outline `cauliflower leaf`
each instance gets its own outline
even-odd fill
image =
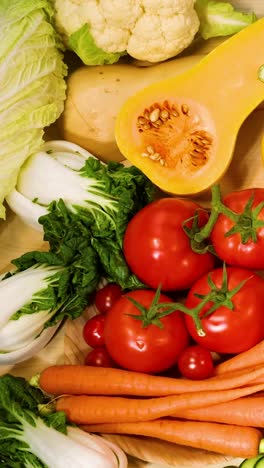
[[[91,27],[86,23],[78,30],[69,36],[68,45],[81,59],[86,65],[99,65],[112,64],[118,62],[118,61],[122,55],[126,55],[126,51],[119,53],[106,52],[102,48],[98,47],[91,33]]]
[[[216,0],[196,0],[195,7],[199,17],[200,23],[199,32],[203,39],[207,39],[219,36],[227,36],[235,34],[250,24],[251,24],[257,20],[256,14],[252,12],[248,13],[236,10],[230,2],[220,2]]]

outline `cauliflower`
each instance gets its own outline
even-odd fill
[[[94,65],[111,64],[117,62],[122,55],[128,54],[135,59],[152,62],[160,62],[177,55],[190,45],[198,31],[202,34],[204,27],[206,30],[207,38],[216,35],[223,35],[232,34],[256,19],[254,15],[237,12],[229,3],[212,0],[159,0],[104,0],[53,0],[55,9],[55,18],[58,31],[62,34],[66,46],[76,52],[85,64]]]

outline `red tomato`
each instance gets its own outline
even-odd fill
[[[256,207],[264,201],[264,189],[260,188],[255,188],[229,193],[223,200],[223,204],[234,212],[239,214],[243,213],[244,209],[252,195],[254,199],[252,206],[253,210],[244,214],[240,221],[242,233],[248,236],[245,243],[242,242],[241,233],[234,233],[228,236],[228,232],[234,227],[235,223],[229,217],[224,214],[220,214],[218,218],[211,234],[211,240],[217,255],[228,264],[252,269],[264,269],[264,208],[258,213],[253,214]],[[256,234],[256,242],[252,238],[252,227]],[[262,226],[256,226],[256,222],[262,221]]]
[[[155,291],[145,290],[135,290],[121,296],[111,309],[106,316],[105,327],[105,343],[111,357],[123,368],[135,371],[150,373],[157,373],[167,369],[175,364],[181,351],[188,345],[189,337],[183,315],[178,311],[174,311],[170,314],[161,318],[158,325],[154,323],[159,317],[159,313],[154,316],[151,324],[144,326],[143,321],[137,319],[143,315],[135,305],[130,302],[129,297],[135,300],[149,311],[151,305],[155,295]],[[172,300],[166,296],[161,294],[159,298],[159,303],[172,303]]]
[[[163,198],[147,205],[136,214],[128,224],[125,234],[123,246],[125,258],[131,270],[145,284],[156,290],[161,283],[163,291],[178,290],[188,288],[201,276],[213,268],[214,264],[214,257],[209,253],[202,254],[196,253],[192,250],[190,240],[182,226],[184,221],[193,217],[199,208],[199,226],[204,225],[208,219],[207,213],[197,204],[189,200],[173,198]],[[191,227],[191,220],[186,226]]]
[[[99,347],[94,349],[88,353],[85,359],[85,364],[90,366],[105,367],[116,367],[116,365],[113,361],[106,349],[105,347]]]
[[[211,351],[227,354],[236,354],[246,350],[252,347],[264,338],[264,280],[250,270],[234,267],[227,267],[227,294],[220,291],[223,284],[223,268],[213,270],[210,274],[206,274],[193,285],[188,294],[185,305],[190,309],[196,307],[202,299],[197,295],[207,295],[212,289],[208,282],[208,275],[219,290],[215,292],[215,299],[203,306],[199,315],[200,317],[205,336],[199,336],[194,322],[192,317],[186,314],[185,319],[189,332],[196,342]],[[246,281],[239,290],[233,296],[230,301],[233,306],[233,311],[224,303],[225,298],[239,285]],[[206,316],[205,315],[213,304],[217,303],[219,299],[219,305],[214,312]]]
[[[104,329],[105,317],[102,315],[95,315],[85,323],[83,330],[83,335],[84,339],[88,345],[94,348],[104,346]]]
[[[102,288],[97,291],[95,295],[95,304],[98,310],[101,314],[104,314],[108,312],[108,311],[119,297],[120,297],[122,293],[122,289],[121,288],[118,284],[114,283],[109,283]]]
[[[194,380],[205,379],[213,375],[214,370],[214,366],[212,357],[210,351],[204,348],[199,345],[194,345],[186,348],[180,355],[178,361],[178,367],[180,372],[185,378]]]

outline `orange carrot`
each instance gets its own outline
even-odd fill
[[[237,425],[244,426],[250,426],[264,428],[264,400],[263,396],[258,398],[254,397],[246,397],[216,405],[206,406],[202,408],[192,409],[188,409],[184,411],[176,412],[173,416],[177,418],[200,421],[215,422]]]
[[[86,432],[129,434],[152,437],[182,445],[198,448],[223,454],[228,456],[249,458],[256,456],[259,452],[259,446],[261,441],[262,435],[261,431],[255,428],[205,422],[189,421],[180,421],[164,419],[160,420],[132,423],[116,423],[88,425],[82,427]]]
[[[171,415],[189,409],[200,408],[204,406],[205,401],[207,406],[222,403],[253,394],[264,389],[264,382],[262,384],[235,389],[219,391],[197,392],[187,393],[180,395],[152,398],[141,399],[110,396],[89,396],[85,395],[65,396],[58,398],[55,402],[57,411],[64,411],[69,421],[78,424],[85,424],[115,422],[126,422],[147,421]]]
[[[264,366],[255,367],[248,371],[240,370],[231,374],[227,375],[212,377],[205,380],[197,381],[150,375],[136,372],[113,368],[99,368],[90,366],[72,365],[66,365],[62,366],[51,366],[44,370],[40,375],[39,384],[42,389],[49,394],[58,395],[64,394],[79,395],[85,394],[90,395],[108,395],[161,396],[171,395],[192,392],[226,390],[228,389],[241,387],[259,378],[264,378]]]
[[[243,352],[224,362],[217,365],[215,369],[216,376],[225,373],[243,369],[249,369],[256,366],[260,365],[264,365],[264,340],[259,343],[253,347],[248,350]]]

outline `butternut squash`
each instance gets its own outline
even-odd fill
[[[258,70],[264,62],[264,17],[221,44],[192,68],[178,76],[155,83],[138,92],[127,100],[118,114],[116,124],[116,139],[119,149],[130,162],[139,168],[161,189],[172,194],[188,195],[202,192],[218,181],[226,171],[231,161],[238,131],[243,121],[264,98],[264,84],[258,77]]]
[[[264,165],[264,136],[263,134],[261,141],[261,157],[263,165]]]
[[[122,105],[129,96],[150,84],[168,77],[174,76],[188,69],[200,61],[203,56],[199,55],[192,55],[172,60],[150,67],[139,67],[128,64],[117,64],[109,66],[82,67],[73,72],[69,77],[67,85],[67,97],[64,110],[59,123],[63,138],[73,142],[85,148],[103,160],[121,160],[125,158],[119,151],[115,141],[114,129],[116,116]]]

